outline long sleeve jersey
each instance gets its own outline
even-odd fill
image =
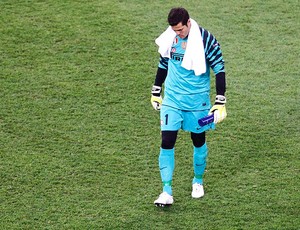
[[[185,51],[188,37],[182,39],[178,36],[175,37],[171,48],[170,58],[166,58],[160,57],[158,68],[158,73],[156,77],[155,84],[160,86],[164,81],[165,83],[163,104],[169,106],[183,110],[191,111],[200,110],[205,110],[210,108],[210,68],[212,69],[217,78],[220,78],[217,85],[217,90],[219,93],[224,95],[225,91],[225,69],[223,57],[219,43],[213,35],[205,29],[200,27],[204,48],[206,65],[207,69],[206,73],[196,76],[193,70],[188,70],[182,67],[181,65]]]

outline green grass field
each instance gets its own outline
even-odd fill
[[[300,83],[299,79],[300,5],[298,0],[242,1],[190,1],[96,0],[87,1],[73,0],[26,0],[1,0],[0,5],[0,97],[0,229],[300,229],[300,128]],[[205,183],[206,196],[199,200],[191,199],[192,159],[192,145],[188,134],[180,131],[176,147],[176,166],[174,178],[174,206],[162,210],[153,206],[153,200],[162,192],[158,166],[160,139],[159,114],[150,106],[150,92],[154,79],[159,58],[154,40],[167,26],[166,18],[170,8],[175,6],[183,6],[188,9],[191,17],[217,37],[221,45],[226,63],[227,77],[227,119],[207,135],[209,154]]]

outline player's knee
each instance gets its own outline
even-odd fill
[[[205,141],[205,132],[199,133],[193,133],[193,131],[191,134],[191,138],[193,142],[193,145],[196,147],[202,147],[205,143],[206,139]]]
[[[162,131],[162,139],[161,148],[166,149],[173,149],[175,145],[177,136],[177,131]]]

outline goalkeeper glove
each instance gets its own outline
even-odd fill
[[[226,104],[226,97],[222,95],[217,95],[216,98],[214,106],[210,109],[209,114],[214,114],[214,124],[219,123],[225,119],[227,115],[225,104]]]
[[[152,96],[151,94],[151,103],[154,109],[156,110],[160,110],[162,102],[161,91],[161,87],[159,86],[153,85],[151,92]]]

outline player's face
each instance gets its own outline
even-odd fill
[[[190,29],[191,25],[190,20],[188,20],[187,25],[182,25],[181,21],[179,24],[178,24],[174,26],[172,26],[172,28],[180,38],[184,38],[188,36]]]

